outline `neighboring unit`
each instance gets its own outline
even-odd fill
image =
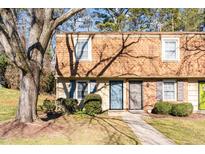
[[[56,37],[56,98],[75,98],[81,101],[88,93],[97,93],[101,95],[103,103],[102,104],[103,110],[147,110],[152,108],[157,101],[186,102],[191,102],[194,106],[195,110],[205,110],[205,32],[136,32],[116,33],[112,32],[96,33],[82,32],[78,33],[58,34]]]

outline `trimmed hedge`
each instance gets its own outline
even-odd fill
[[[181,103],[177,104],[173,104],[172,107],[171,114],[175,116],[181,116],[179,117],[186,116],[190,116],[188,115],[192,114],[193,110],[193,107],[191,103]]]
[[[73,113],[77,111],[78,109],[78,100],[77,99],[69,98],[68,99],[62,98],[58,98],[57,100],[58,104],[58,108],[59,107],[61,111],[69,113]]]
[[[177,103],[165,102],[159,101],[161,102],[157,102],[152,110],[152,113],[157,114],[167,114],[165,115],[169,114],[175,116],[189,116],[193,111],[193,107],[191,103]]]
[[[100,95],[96,94],[90,94],[86,95],[86,96],[84,100],[84,107],[85,113],[89,115],[93,115],[98,114],[102,112],[102,99]]]
[[[95,94],[91,93],[91,94],[86,95],[84,99],[84,104],[85,104],[90,101],[98,101],[102,102],[102,99],[100,95],[99,94]]]
[[[157,114],[170,114],[172,109],[172,104],[168,102],[163,102],[159,101],[161,102],[157,102],[154,107],[152,111],[152,113]]]
[[[63,105],[68,113],[73,113],[77,111],[78,105],[78,100],[77,99],[69,98],[70,99],[66,99],[64,100],[62,105]]]

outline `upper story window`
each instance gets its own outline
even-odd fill
[[[92,54],[91,51],[91,39],[89,38],[76,38],[75,41],[75,52],[76,60],[91,60],[92,56],[90,55]]]
[[[162,60],[165,61],[178,61],[179,59],[179,54],[180,56],[179,49],[179,39],[177,38],[163,38],[162,41]]]

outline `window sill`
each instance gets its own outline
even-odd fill
[[[167,102],[165,101],[170,102],[177,102],[177,100],[164,100],[166,99],[162,100],[162,101]]]
[[[167,63],[178,63],[180,61],[178,60],[162,60],[162,62]]]
[[[76,62],[91,62],[93,60],[89,59],[77,59]]]

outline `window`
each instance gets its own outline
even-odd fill
[[[174,101],[176,100],[176,82],[171,80],[169,81],[164,81],[163,84],[163,100]]]
[[[77,84],[77,99],[83,99],[88,93],[88,82],[84,81],[78,81]]]
[[[179,60],[179,39],[175,38],[163,38],[162,41],[162,60],[171,61],[175,61]]]
[[[76,38],[75,41],[75,49],[76,53],[75,51],[76,56],[76,60],[91,60],[91,40],[88,38]]]

